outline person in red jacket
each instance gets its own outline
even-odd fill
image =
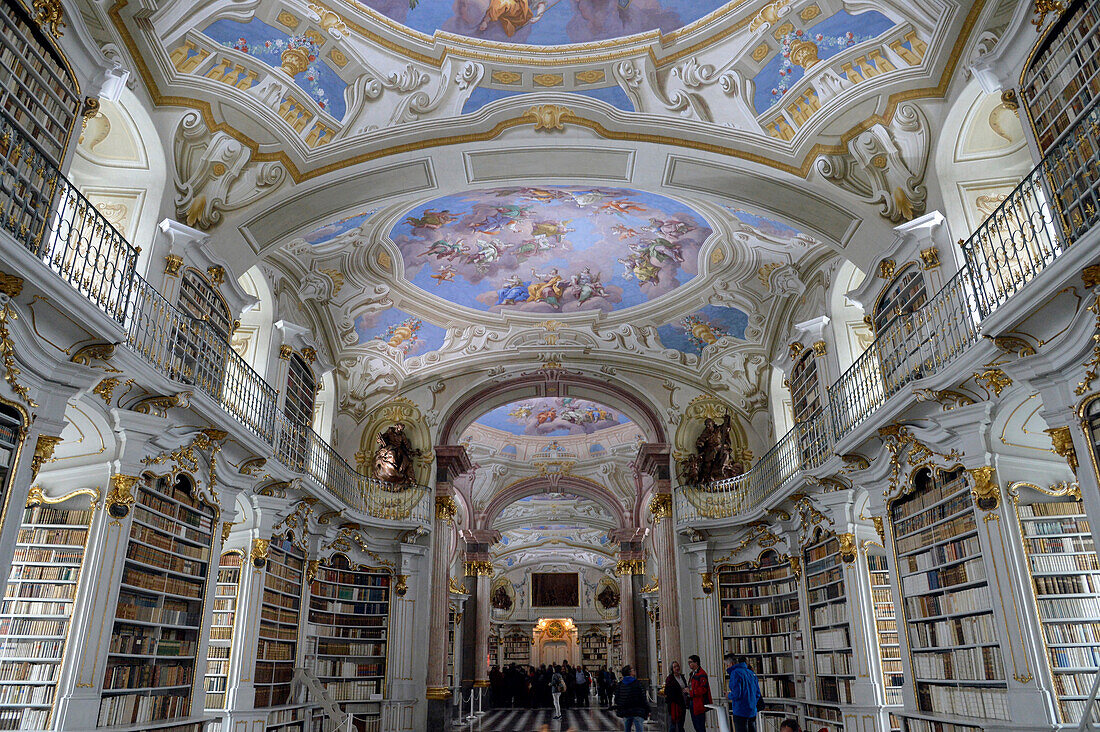
[[[713,703],[708,676],[705,670],[701,667],[699,655],[690,655],[688,661],[688,665],[690,670],[689,683],[690,696],[689,711],[696,732],[706,732],[706,721],[705,714],[707,710],[706,705]]]

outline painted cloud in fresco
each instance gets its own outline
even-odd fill
[[[429,34],[441,30],[478,39],[549,46],[611,39],[652,30],[671,31],[690,23],[727,4],[711,0],[359,0],[365,5],[416,30]]]
[[[355,325],[361,343],[381,342],[399,350],[406,357],[415,356],[440,349],[444,341],[446,330],[399,309],[393,308],[381,312],[358,316]]]
[[[372,209],[367,211],[356,213],[326,224],[311,231],[303,237],[304,241],[315,246],[325,243],[350,231],[359,227],[375,213],[378,209]]]
[[[729,336],[740,339],[744,339],[749,316],[737,308],[722,306],[709,305],[658,328],[658,334],[664,346],[687,353],[700,354],[706,346],[716,342],[720,337]]]
[[[549,313],[620,309],[652,300],[680,286],[698,273],[699,250],[711,233],[702,216],[683,204],[664,197],[625,188],[544,186],[500,188],[450,195],[412,209],[390,232],[403,257],[406,278],[416,285],[451,302],[480,310]]]
[[[629,419],[615,410],[595,402],[569,397],[531,399],[508,404],[490,411],[477,420],[477,424],[519,435],[545,436],[571,434],[590,434],[599,430],[630,423]]]

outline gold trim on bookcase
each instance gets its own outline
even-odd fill
[[[1011,655],[1015,680],[1022,684],[1027,683],[1033,678],[1030,673],[1026,651],[1026,647],[1022,646],[1020,650],[1023,660],[1024,667],[1022,672],[1017,662],[1015,645],[1009,642],[1009,651]],[[1000,521],[987,521],[983,522],[989,541],[993,544],[993,526],[997,526],[997,535],[1003,555],[1008,557],[1008,551],[1004,536],[1004,532]],[[996,556],[993,552],[989,555],[988,560],[992,566],[993,574],[997,584],[997,596],[1008,623],[1008,608],[1004,601],[1004,592],[997,569]],[[1015,596],[1010,586],[1009,592],[1018,632],[1016,638],[1023,639],[1025,635],[1022,627],[1023,622],[1020,616],[1020,609]],[[991,511],[989,516],[997,516],[995,512]],[[1002,657],[1004,643],[999,641],[1002,648]],[[1026,677],[1028,681],[1020,681]]]
[[[42,504],[54,505],[62,503],[79,496],[86,495],[90,497],[90,509],[94,511],[98,506],[101,495],[100,490],[95,488],[79,489],[55,498],[46,495],[40,486],[35,485],[31,487],[27,501],[27,507]]]
[[[944,98],[974,26],[985,4],[985,0],[975,1],[946,60],[937,85],[897,92],[888,97],[883,114],[873,114],[841,135],[839,145],[817,143],[811,147],[798,166],[780,162],[759,154],[747,152],[739,148],[693,141],[684,138],[651,133],[627,133],[615,132],[594,121],[573,117],[567,119],[570,123],[585,127],[608,140],[663,144],[736,158],[763,165],[803,178],[809,175],[818,156],[824,154],[846,154],[849,141],[878,124],[890,125],[900,103],[928,98]],[[295,184],[358,164],[412,151],[493,140],[506,130],[529,123],[524,112],[522,116],[502,121],[489,131],[422,140],[377,150],[303,172],[286,153],[261,151],[259,144],[227,123],[216,121],[211,102],[188,97],[163,95],[151,74],[144,55],[137,46],[127,26],[122,20],[120,11],[130,0],[117,0],[108,13],[146,86],[155,105],[188,107],[199,111],[211,133],[223,131],[249,149],[255,162],[279,161],[283,164]],[[387,46],[388,42],[379,39],[380,45]]]

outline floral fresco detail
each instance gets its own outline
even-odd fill
[[[519,435],[547,436],[588,434],[611,427],[627,424],[630,420],[615,410],[595,402],[569,397],[557,397],[526,400],[505,405],[487,413],[477,420],[477,424]],[[548,452],[565,450],[556,442],[552,442],[543,449]]]
[[[877,11],[868,11],[855,15],[842,11],[823,20],[811,29],[795,29],[780,38],[780,50],[753,79],[755,87],[754,105],[757,112],[763,112],[779,103],[791,88],[805,76],[806,70],[850,47],[872,39],[895,26],[893,22]]]
[[[453,303],[482,310],[551,313],[616,309],[646,302],[674,289],[698,274],[699,250],[712,232],[701,215],[671,199],[630,189],[546,186],[501,188],[451,195],[423,205],[409,212],[390,232],[401,253],[407,280]]]
[[[347,85],[321,58],[321,48],[314,38],[304,35],[291,36],[254,18],[248,24],[222,18],[204,29],[204,34],[225,46],[247,54],[262,61],[269,66],[281,69],[294,79],[296,85],[308,93],[317,103],[319,107],[338,119],[342,118],[346,110],[344,94]]]
[[[658,334],[664,346],[685,352],[700,355],[707,346],[714,344],[721,338],[727,336],[744,340],[748,319],[747,314],[736,308],[721,306],[707,306],[658,329]]]

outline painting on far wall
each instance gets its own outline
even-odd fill
[[[532,589],[532,607],[579,607],[579,591],[580,581],[578,573],[531,573]]]

